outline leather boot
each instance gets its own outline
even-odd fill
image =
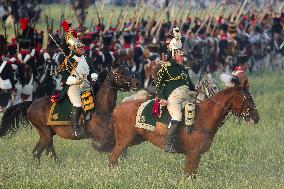
[[[81,113],[82,109],[81,107],[77,107],[73,106],[72,108],[71,119],[71,126],[73,130],[73,132],[72,136],[76,138],[80,138],[82,136],[81,129],[79,126],[79,120]]]
[[[171,122],[171,126],[172,127],[168,128],[165,138],[165,152],[173,153],[177,153],[177,151],[174,146],[174,141],[176,133],[178,129],[178,127],[180,123],[180,121],[172,120]]]

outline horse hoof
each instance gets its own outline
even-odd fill
[[[102,151],[103,150],[103,146],[102,143],[101,143],[93,138],[92,141],[92,146],[95,150]]]
[[[121,154],[120,159],[121,160],[125,160],[127,156],[127,149],[124,149]]]

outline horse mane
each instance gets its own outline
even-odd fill
[[[240,86],[235,86],[233,87],[227,88],[219,92],[215,95],[206,99],[202,102],[199,104],[202,105],[209,104],[213,102],[215,103],[214,100],[216,100],[217,97],[222,96],[226,96],[227,94],[242,90],[244,88]]]
[[[108,71],[107,70],[103,70],[99,75],[97,81],[96,82],[93,86],[93,92],[96,94],[98,91],[101,84],[102,84],[106,77],[108,73]]]

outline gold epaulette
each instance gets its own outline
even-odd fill
[[[167,62],[163,62],[161,65],[163,66],[161,67],[167,67],[171,66],[171,64],[168,60]]]

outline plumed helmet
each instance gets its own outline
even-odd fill
[[[66,20],[62,22],[61,25],[62,26],[64,31],[66,32],[65,37],[66,44],[70,47],[68,48],[74,51],[78,48],[81,48],[85,46],[79,39],[77,35],[77,32],[71,28],[69,23]]]
[[[178,27],[174,27],[176,28],[173,28],[173,33],[174,37],[170,42],[168,46],[169,50],[169,52],[170,50],[173,56],[176,53],[183,54],[182,47],[181,36],[182,38],[180,30]]]

